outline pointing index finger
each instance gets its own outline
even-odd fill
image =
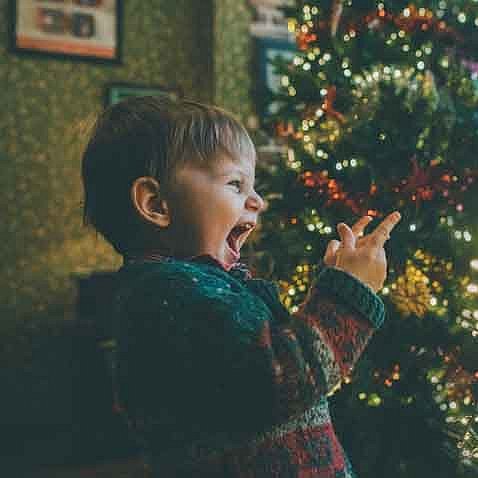
[[[390,238],[390,234],[398,222],[400,221],[401,217],[400,212],[396,211],[387,216],[377,227],[371,234],[374,239],[382,245]]]

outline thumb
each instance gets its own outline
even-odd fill
[[[339,223],[337,227],[337,230],[339,234],[343,248],[355,248],[356,238],[353,232],[350,228],[349,226],[344,223]]]

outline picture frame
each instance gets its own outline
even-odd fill
[[[280,84],[280,75],[276,73],[275,69],[271,62],[275,58],[279,57],[283,58],[287,61],[292,61],[298,50],[295,42],[287,39],[267,38],[256,38],[256,44],[258,71],[258,79],[259,83],[257,88],[259,103],[259,108],[262,115],[266,117],[276,112],[276,105],[273,103],[269,103],[271,93],[275,93],[279,90]]]
[[[122,60],[122,0],[10,0],[9,7],[10,11],[9,34],[11,51],[18,54],[37,55],[73,60],[81,60],[105,63],[120,64]]]
[[[106,85],[104,102],[106,106],[112,105],[129,97],[148,96],[162,96],[166,95],[175,98],[179,98],[183,96],[180,88],[160,85],[149,85],[129,83],[110,83]]]
[[[256,37],[260,37],[284,39],[295,39],[295,32],[290,32],[288,26],[288,20],[283,10],[284,7],[291,7],[295,5],[295,0],[249,0],[250,5],[255,9],[255,16],[254,20],[250,25],[250,31],[252,36]]]

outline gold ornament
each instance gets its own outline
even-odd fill
[[[390,299],[401,313],[407,318],[412,314],[418,317],[423,317],[429,308],[431,303],[432,295],[429,278],[419,269],[412,264],[411,261],[407,261],[406,269],[404,274],[398,277],[397,281],[390,286],[393,292],[390,296]]]

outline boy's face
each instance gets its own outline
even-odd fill
[[[170,204],[171,224],[164,231],[170,248],[179,256],[189,256],[209,254],[224,263],[231,264],[238,261],[240,249],[258,221],[258,216],[264,207],[264,200],[254,191],[255,171],[255,161],[246,157],[236,162],[227,157],[220,161],[206,165],[186,164],[176,172],[174,186],[170,194]],[[247,229],[248,224],[253,227]]]

